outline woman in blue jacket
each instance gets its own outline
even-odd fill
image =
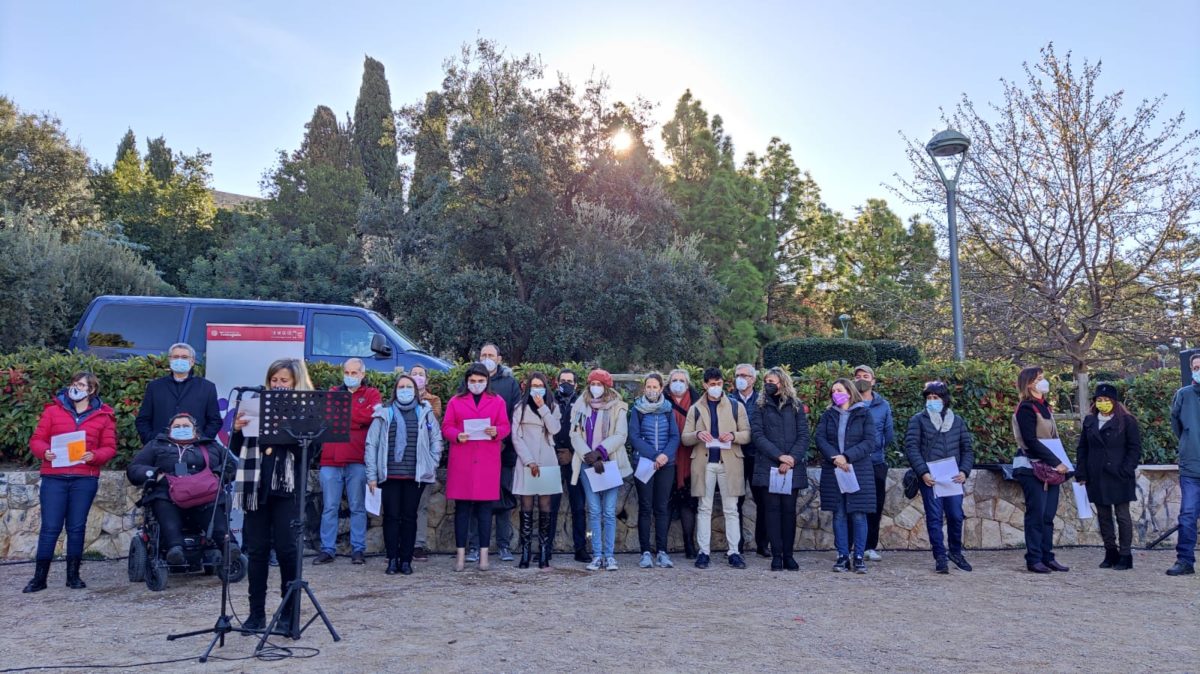
[[[654,472],[647,482],[634,478],[638,494],[638,525],[639,541],[642,554],[639,567],[652,568],[656,560],[661,568],[672,568],[673,564],[667,552],[669,522],[668,501],[672,490],[675,473],[674,467],[680,436],[671,404],[663,394],[664,384],[662,376],[655,371],[645,377],[642,394],[635,402],[630,412],[629,437],[636,453],[638,463],[644,460],[654,463]],[[653,558],[650,542],[652,512],[656,537],[657,559]]]

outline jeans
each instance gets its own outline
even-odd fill
[[[1025,556],[1027,564],[1048,563],[1055,560],[1053,549],[1054,519],[1057,511],[1061,484],[1047,487],[1030,472],[1022,471],[1014,474],[1024,493],[1026,508],[1024,519],[1025,538],[1027,551]]]
[[[87,476],[70,476],[46,475],[41,478],[39,494],[41,521],[36,557],[38,561],[52,560],[59,536],[65,525],[67,533],[67,557],[82,557],[88,515],[98,488],[98,478]]]
[[[389,479],[381,484],[381,511],[386,553],[389,559],[397,559],[401,562],[411,562],[416,537],[417,507],[426,484],[410,479]]]
[[[587,530],[586,501],[582,484],[570,485],[571,471],[571,465],[561,466],[563,483],[563,491],[567,496],[572,522],[572,534],[574,550],[577,553],[587,551]],[[551,526],[552,536],[556,536],[558,529],[558,517],[561,507],[563,493],[551,496]],[[581,478],[580,482],[587,478]]]
[[[850,530],[853,530],[854,558],[862,557],[866,549],[867,525],[866,512],[855,512],[851,513],[847,511],[847,495],[841,494],[835,504],[835,509],[833,513],[833,523],[835,544],[839,557],[850,557]]]
[[[647,483],[643,483],[639,480],[634,480],[638,496],[638,530],[640,551],[644,553],[653,551],[666,552],[668,544],[669,521],[668,500],[674,485],[675,469],[673,465],[669,464],[655,472]],[[655,533],[655,549],[650,546],[652,519]]]
[[[432,491],[432,484],[427,484],[426,488],[422,490],[421,496],[417,506],[416,523],[415,546],[423,549],[427,548],[428,524],[427,515],[428,505]]]
[[[165,551],[177,546],[182,546],[184,542],[183,530],[186,524],[194,531],[206,532],[211,518],[213,525],[212,534],[209,540],[218,546],[223,544],[226,520],[223,508],[217,509],[216,503],[184,509],[165,499],[157,499],[151,502],[151,507],[159,524],[160,540],[160,548]]]
[[[793,558],[796,532],[796,515],[797,491],[793,491],[788,494],[781,494],[769,493],[766,488],[762,488],[766,493],[763,499],[763,513],[762,518],[771,549],[774,558]]]
[[[1185,476],[1181,474],[1179,479],[1181,495],[1180,509],[1178,519],[1178,528],[1176,552],[1178,561],[1184,562],[1191,565],[1195,564],[1195,549],[1197,541],[1197,519],[1200,514],[1200,478]]]
[[[741,536],[737,508],[738,496],[725,496],[734,488],[727,479],[724,463],[707,463],[705,474],[705,488],[704,495],[700,500],[697,516],[697,537],[699,552],[707,555],[711,554],[711,535],[712,515],[716,488],[720,487],[727,543],[727,555],[737,554]]]
[[[248,590],[250,611],[262,611],[264,607],[272,548],[274,549],[279,566],[281,595],[286,592],[287,584],[296,577],[296,565],[300,552],[297,547],[297,539],[291,523],[299,518],[299,503],[297,495],[279,496],[272,494],[253,511],[246,511],[244,515],[244,528],[245,550],[249,559],[248,574]]]
[[[1097,521],[1101,536],[1106,549],[1117,549],[1120,555],[1131,555],[1132,535],[1132,520],[1130,512],[1130,504],[1126,502],[1113,505],[1096,504],[1096,511]],[[1117,526],[1114,530],[1114,511]]]
[[[493,514],[493,510],[489,502],[461,500],[457,500],[455,504],[454,527],[456,544],[456,548],[467,548],[470,530],[474,528],[481,534],[484,540],[491,540],[491,521]]]
[[[594,492],[586,478],[581,475],[579,481],[583,484],[585,496],[587,503],[587,512],[591,535],[593,557],[613,557],[615,546],[616,518],[616,508],[620,487],[609,488],[599,493]]]
[[[350,464],[343,467],[329,466],[321,466],[319,473],[323,503],[320,531],[321,545],[322,550],[332,555],[336,553],[336,543],[339,521],[339,515],[343,492],[349,505],[350,517],[350,542],[352,552],[365,552],[367,525],[367,514],[365,506],[366,468],[364,464]]]
[[[769,539],[765,516],[765,506],[768,487],[757,487],[750,485],[747,492],[755,505],[755,525],[753,535],[753,541],[756,547],[760,549],[764,548]],[[749,482],[753,477],[756,457],[747,455],[743,460],[745,479]],[[744,531],[744,522],[743,507],[746,500],[746,495],[738,499],[738,513],[740,530]]]
[[[943,520],[947,521],[947,534],[949,541],[949,554],[960,555],[963,549],[962,534],[964,518],[962,495],[943,497],[935,496],[933,487],[926,486],[922,480],[919,485],[925,512],[926,524],[934,560],[946,559],[947,552],[943,537]]]

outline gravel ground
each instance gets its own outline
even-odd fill
[[[753,558],[747,571],[731,570],[720,557],[711,569],[700,572],[678,556],[675,570],[639,570],[635,556],[620,555],[620,571],[591,573],[560,555],[559,568],[540,572],[494,562],[491,572],[452,573],[452,559],[440,555],[417,565],[414,576],[385,576],[382,558],[357,567],[340,557],[335,564],[306,568],[306,575],[343,639],[335,644],[318,620],[298,642],[276,641],[321,650],[311,659],[188,662],[135,670],[236,672],[517,671],[783,671],[1200,671],[1200,576],[1169,579],[1162,573],[1173,561],[1172,551],[1137,552],[1134,571],[1119,572],[1096,569],[1103,551],[1079,547],[1058,552],[1072,572],[1039,577],[1024,572],[1022,551],[973,552],[974,572],[935,576],[928,552],[890,552],[864,576],[829,573],[832,553],[801,553],[799,573],[770,573],[765,560]],[[161,594],[126,581],[125,561],[85,563],[86,591],[63,588],[63,563],[54,563],[48,590],[30,596],[20,592],[32,571],[30,564],[0,565],[0,603],[4,605],[0,669],[46,665],[114,665],[199,656],[207,637],[165,642],[166,633],[206,627],[216,619],[220,594],[215,578],[176,576]],[[235,659],[252,654],[254,640],[233,634],[218,656]],[[245,615],[245,581],[233,587],[235,611]]]

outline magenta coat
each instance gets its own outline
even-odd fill
[[[477,406],[471,394],[451,397],[441,427],[449,449],[448,468],[445,495],[447,499],[479,501],[494,501],[500,499],[501,449],[503,440],[510,434],[510,428],[504,399],[497,394],[484,393]],[[471,440],[464,443],[458,442],[458,435],[463,432],[465,419],[490,419],[491,425],[497,428],[497,436],[489,441]]]

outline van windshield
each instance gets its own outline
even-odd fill
[[[406,351],[423,351],[410,339],[402,333],[389,321],[376,312],[370,311],[369,313],[382,325],[388,336],[397,343],[401,350]]]

